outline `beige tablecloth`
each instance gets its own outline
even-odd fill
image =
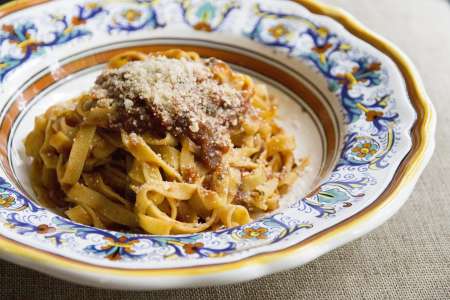
[[[450,3],[446,0],[326,0],[330,4],[338,5],[352,13],[368,26],[394,42],[410,56],[422,75],[428,92],[436,107],[438,114],[437,145],[435,155],[418,183],[413,195],[400,212],[385,224],[367,236],[334,251],[305,266],[249,282],[222,287],[145,292],[121,292],[86,288],[55,279],[30,270],[0,261],[0,299],[114,299],[149,299],[153,298],[186,299],[273,299],[450,299],[450,99]]]

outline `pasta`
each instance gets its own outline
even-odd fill
[[[287,191],[307,163],[306,159],[300,162],[294,160],[295,140],[276,124],[277,108],[276,101],[262,84],[255,84],[249,76],[232,71],[228,65],[218,59],[203,59],[196,53],[174,49],[168,51],[148,54],[132,51],[125,52],[111,59],[106,70],[98,78],[92,90],[64,103],[50,107],[44,114],[36,118],[34,128],[25,139],[26,154],[32,158],[31,181],[39,202],[76,222],[87,225],[121,231],[142,232],[153,234],[180,234],[193,233],[247,224],[256,214],[277,209],[280,196]]]

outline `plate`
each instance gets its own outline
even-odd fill
[[[150,289],[215,285],[248,280],[304,264],[335,248],[364,235],[391,217],[407,199],[434,149],[435,113],[414,67],[396,47],[365,28],[345,12],[310,0],[289,1],[243,0],[209,1],[205,0],[61,1],[32,0],[15,2],[0,7],[0,256],[4,259],[67,280],[91,286],[126,289]],[[297,157],[309,157],[311,164],[289,194],[282,198],[279,209],[244,226],[192,235],[160,236],[114,232],[77,224],[43,208],[35,202],[27,174],[30,162],[24,154],[23,139],[33,126],[33,119],[51,105],[88,90],[107,60],[117,53],[131,49],[149,52],[172,48],[197,51],[203,56],[217,57],[266,84],[280,100],[281,125],[297,137]]]

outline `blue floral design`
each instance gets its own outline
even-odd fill
[[[53,22],[57,30],[53,30],[48,33],[50,37],[48,40],[37,40],[38,29],[35,24],[29,21],[22,23],[12,24],[4,24],[1,29],[0,34],[0,46],[6,42],[15,45],[19,49],[21,54],[8,54],[0,55],[0,82],[4,81],[6,75],[33,57],[43,54],[45,49],[64,44],[84,36],[91,35],[90,31],[79,26],[84,24],[89,20],[106,11],[102,7],[94,4],[76,5],[77,12],[69,21],[67,15],[56,15],[52,14],[48,16]]]
[[[0,208],[2,207],[6,209],[22,210],[22,207],[26,207],[32,212],[44,211],[45,209],[36,205],[35,203],[20,193],[8,182],[2,177],[0,177],[0,194],[3,201],[0,201]]]
[[[198,1],[195,5],[192,0],[182,0],[180,3],[181,11],[184,22],[194,29],[210,32],[217,31],[233,10],[238,8],[240,6],[234,1]]]
[[[151,29],[162,28],[167,25],[159,20],[158,15],[154,6],[158,1],[152,0],[145,1],[141,0],[136,0],[137,3],[141,3],[143,5],[143,9],[139,9],[131,8],[123,9],[119,15],[113,17],[111,24],[107,24],[107,30],[109,34],[115,31],[124,32],[132,32],[141,30],[146,28]]]
[[[330,91],[335,92],[339,97],[346,112],[348,123],[355,123],[365,112],[369,112],[368,108],[385,108],[381,105],[387,103],[385,98],[374,104],[367,106],[363,105],[364,95],[353,95],[351,91],[355,85],[362,84],[367,88],[381,85],[381,64],[365,56],[359,58],[353,59],[354,66],[350,72],[344,73],[335,73],[337,62],[333,59],[333,55],[337,53],[344,54],[351,50],[351,46],[338,38],[336,34],[332,33],[326,28],[315,24],[308,19],[294,14],[290,14],[267,11],[257,4],[256,9],[256,14],[258,18],[252,30],[246,34],[251,39],[258,41],[268,46],[286,49],[292,56],[297,47],[297,40],[302,37],[308,37],[313,44],[312,48],[308,52],[299,54],[299,57],[311,62],[316,68],[328,81]],[[381,129],[383,126],[381,120],[388,121],[393,121],[398,117],[397,113],[386,117],[379,113],[374,119],[375,125]],[[307,29],[303,30],[295,29],[295,21],[305,25]],[[274,20],[280,21],[268,29],[263,24],[266,20],[272,24]]]
[[[388,167],[390,154],[394,152],[398,140],[396,126],[400,116],[393,109],[393,94],[386,91],[387,72],[381,63],[366,53],[355,54],[350,43],[334,32],[307,17],[288,12],[272,11],[257,4],[249,14],[248,25],[244,35],[254,41],[274,49],[279,49],[309,65],[327,80],[329,90],[335,94],[341,103],[346,122],[349,128],[339,160],[330,178],[320,184],[318,189],[290,207],[300,212],[294,220],[283,213],[266,217],[247,225],[208,233],[176,236],[155,236],[114,232],[85,226],[51,214],[19,193],[4,179],[0,177],[0,217],[5,219],[7,227],[18,234],[49,241],[62,248],[75,243],[82,245],[76,251],[111,260],[151,260],[148,249],[158,249],[158,259],[202,258],[221,256],[239,251],[253,245],[269,245],[302,233],[304,229],[313,228],[315,223],[310,220],[338,215],[340,210],[350,207],[365,196],[365,188],[375,182],[368,172]],[[130,5],[126,3],[98,5],[88,4],[74,6],[75,14],[42,16],[51,19],[54,25],[46,34],[34,19],[4,25],[0,31],[0,45],[7,45],[14,50],[0,55],[0,82],[4,81],[7,74],[35,56],[46,54],[47,50],[96,33],[88,26],[91,20],[102,14],[108,16],[99,31],[106,35],[118,32],[133,32],[172,26],[172,21],[197,30],[210,31],[226,31],[225,20],[235,21],[237,15],[231,12],[240,9],[237,1],[207,1],[169,0],[163,4],[171,4],[179,10],[174,18],[162,23],[165,7],[153,0],[136,0]],[[120,9],[109,9],[108,5],[118,5]],[[380,88],[380,93],[366,93]],[[348,62],[350,66],[342,66],[342,61]],[[308,221],[299,221],[305,216]],[[48,37],[38,39],[38,35]],[[109,12],[118,11],[118,15]]]

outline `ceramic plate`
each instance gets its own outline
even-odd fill
[[[16,1],[0,9],[0,256],[7,260],[64,279],[92,286],[129,289],[146,289],[211,285],[248,280],[303,264],[374,229],[395,213],[406,200],[433,151],[435,120],[433,109],[413,67],[399,50],[358,23],[346,13],[309,0],[294,1],[236,0],[208,1],[204,0],[60,1]],[[253,76],[257,81],[264,82],[280,100],[281,125],[296,136],[298,147],[296,156],[309,157],[311,164],[291,192],[282,199],[280,209],[245,226],[192,235],[164,236],[129,234],[98,229],[78,224],[48,211],[35,202],[28,178],[29,161],[24,154],[23,139],[33,126],[34,117],[51,105],[88,90],[108,59],[125,50],[155,51],[170,48],[198,51],[202,56],[215,56],[231,64],[235,69]]]

